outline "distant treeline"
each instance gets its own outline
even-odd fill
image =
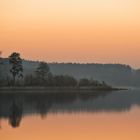
[[[35,64],[34,68],[32,65],[32,64],[28,66],[29,67],[28,71],[30,72],[27,72],[27,66],[25,63],[29,63],[24,61],[20,58],[20,54],[14,52],[6,59],[1,58],[0,71],[0,86],[35,86],[54,87],[95,87],[110,88],[104,81],[100,82],[91,78],[90,79],[86,78],[77,79],[72,76],[65,73],[61,74],[56,74],[52,73],[49,65],[45,62],[36,62],[38,63],[31,62]]]
[[[92,78],[102,83],[102,81],[106,81],[109,85],[120,86],[135,86],[139,87],[140,85],[140,69],[138,69],[136,70],[127,65],[117,64],[88,64],[70,63],[48,63],[48,65],[52,74],[53,74],[53,77],[55,77],[55,75],[69,75],[73,77],[77,80],[84,79],[82,78],[90,79]],[[22,64],[23,64],[24,69],[23,73],[24,79],[27,75],[27,77],[30,75],[34,76],[34,73],[38,66],[40,62],[38,61],[33,61],[23,60]],[[11,76],[10,75],[9,72],[10,66],[8,58],[4,58],[6,59],[2,59],[3,66],[1,66],[2,71],[1,78],[4,77],[4,79],[6,79]]]

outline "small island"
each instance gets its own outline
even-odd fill
[[[5,78],[1,78],[0,81],[0,91],[13,91],[15,92],[20,90],[23,91],[31,91],[35,93],[36,92],[45,92],[49,93],[54,92],[87,92],[87,91],[91,92],[95,90],[99,90],[97,91],[104,90],[123,90],[120,88],[115,88],[109,85],[105,82],[104,81],[100,82],[92,78],[90,79],[87,78],[77,79],[70,75],[53,75],[47,63],[45,62],[39,62],[38,68],[34,69],[34,73],[28,74],[24,74],[24,68],[22,62],[23,59],[21,59],[20,54],[16,52],[15,52],[11,54],[8,59],[9,65],[9,73],[7,73],[7,77]],[[0,63],[1,67],[4,64]]]

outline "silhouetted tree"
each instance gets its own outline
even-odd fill
[[[89,82],[89,86],[92,86],[97,87],[103,84],[99,83],[101,82],[91,79]]]
[[[57,75],[55,76],[54,77],[54,86],[62,87],[66,87],[64,86],[69,87],[67,86],[72,87],[77,86],[77,81],[74,77],[66,75]]]
[[[20,76],[22,79],[23,76],[22,71],[23,73],[22,59],[20,58],[20,54],[15,52],[13,53],[9,56],[9,62],[12,66],[10,70],[11,75],[12,73],[13,78],[14,86],[16,81],[16,77],[17,75],[20,79]]]
[[[35,72],[36,74],[37,80],[40,82],[38,83],[42,85],[43,83],[44,85],[48,77],[49,72],[50,74],[50,69],[47,63],[43,62],[40,62],[38,67],[37,68]]]
[[[104,81],[101,83],[98,81],[91,79],[90,80],[85,78],[84,79],[80,79],[79,84],[80,87],[101,87],[108,88],[106,87],[110,88],[109,87]]]
[[[31,75],[26,75],[24,78],[24,85],[27,86],[34,86],[38,84],[37,82],[37,78],[35,76]]]
[[[89,86],[90,85],[90,81],[88,79],[84,78],[85,79],[80,79],[79,84],[79,86]]]
[[[54,86],[54,75],[50,72],[51,73],[48,73],[46,85],[47,83],[47,86]]]

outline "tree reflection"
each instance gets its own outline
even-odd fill
[[[15,100],[14,100],[10,108],[9,124],[14,128],[15,128],[20,126],[20,123],[22,119],[22,111],[23,113],[22,109],[23,110],[21,106],[17,104],[16,104]]]
[[[14,128],[19,127],[21,122],[22,116],[39,115],[44,119],[49,113],[69,113],[86,112],[90,112],[94,113],[99,112],[119,112],[130,111],[133,105],[137,105],[140,106],[140,97],[139,90],[137,91],[138,90],[133,91],[129,90],[130,91],[118,91],[113,93],[108,91],[100,91],[92,93],[88,92],[84,92],[78,93],[80,92],[72,93],[74,92],[66,93],[42,93],[36,93],[38,94],[32,93],[27,94],[20,92],[22,93],[12,94],[0,94],[0,119],[4,118],[9,120],[9,124]]]
[[[51,102],[44,102],[40,101],[37,103],[37,107],[36,107],[42,119],[44,119],[46,116],[48,112],[51,107]]]

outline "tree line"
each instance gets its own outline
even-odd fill
[[[6,79],[4,83],[5,83],[5,86],[35,86],[52,87],[110,87],[104,82],[101,83],[95,80],[91,79],[86,79],[86,78],[78,80],[72,76],[68,75],[56,75],[52,74],[50,69],[47,63],[45,62],[40,62],[37,67],[32,74],[28,74],[24,76],[24,69],[21,56],[20,57],[20,53],[14,52],[8,57],[10,68],[9,72],[11,76]],[[1,64],[0,64],[1,66],[3,65]]]

